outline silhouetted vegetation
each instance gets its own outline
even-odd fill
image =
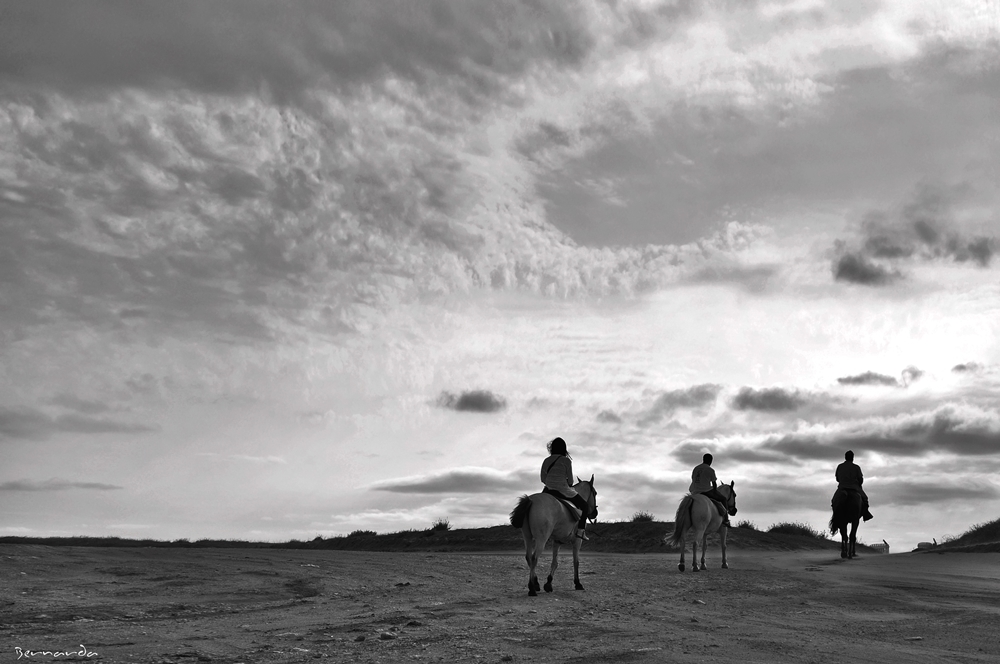
[[[758,531],[758,529],[754,523],[750,521],[746,520],[741,520],[735,524],[735,528],[741,528],[754,531]]]
[[[646,511],[636,511],[629,520],[634,523],[647,522],[651,522],[655,521],[655,517],[650,513]]]
[[[957,537],[947,536],[944,537],[937,549],[948,548],[956,548],[995,543],[1000,543],[1000,518],[995,520],[974,525],[961,535]]]
[[[379,534],[372,530],[358,529],[345,536],[318,537],[305,541],[293,540],[286,542],[252,542],[240,540],[179,539],[172,541],[132,540],[115,537],[70,537],[38,538],[9,536],[0,538],[0,544],[58,546],[127,547],[233,548],[319,550],[457,552],[492,551],[524,551],[521,531],[507,524],[480,528],[454,529],[449,523],[447,527],[417,529]],[[673,522],[638,520],[640,521],[600,522],[588,525],[590,540],[583,545],[586,551],[616,553],[661,553],[678,551],[664,543],[664,537],[673,530]],[[819,536],[810,528],[801,524],[779,524],[766,533],[751,527],[730,528],[727,538],[734,549],[785,551],[808,549],[837,549],[839,544]],[[713,533],[709,538],[709,548],[718,548],[719,536]]]
[[[450,521],[446,518],[440,518],[435,521],[432,525],[430,529],[432,531],[449,531],[451,527]]]
[[[808,524],[797,522],[781,522],[783,523],[774,524],[770,526],[767,532],[771,534],[795,535],[821,539],[827,539],[825,533],[815,530]]]

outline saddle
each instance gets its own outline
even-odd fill
[[[543,487],[542,493],[547,494],[557,499],[568,509],[573,520],[578,520],[581,515],[581,510],[574,505],[570,500],[557,491],[552,490],[547,487]]]
[[[838,487],[831,499],[831,507],[836,507],[837,504],[848,498],[850,494],[860,495],[860,493],[857,489],[851,488],[842,488]]]

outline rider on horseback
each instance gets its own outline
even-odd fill
[[[854,456],[853,451],[849,450],[845,454],[845,462],[839,464],[836,470],[835,476],[838,483],[838,489],[852,490],[856,491],[861,495],[863,503],[863,508],[862,516],[866,522],[874,517],[869,510],[869,500],[867,495],[862,487],[863,479],[863,474],[861,468],[853,462]]]
[[[543,493],[555,494],[571,501],[581,512],[578,524],[577,536],[584,540],[590,541],[586,534],[586,520],[589,510],[587,502],[573,487],[571,483],[573,476],[572,461],[568,453],[565,441],[560,437],[556,437],[546,445],[550,455],[543,462],[541,468],[541,481],[545,486]]]
[[[711,467],[713,456],[707,453],[703,457],[703,463],[696,466],[692,473],[692,482],[688,491],[693,495],[700,493],[712,500],[723,518],[723,526],[730,527],[726,505],[727,499],[718,490],[716,473]]]

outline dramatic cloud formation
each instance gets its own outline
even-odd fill
[[[437,406],[462,412],[470,412],[491,413],[506,409],[507,403],[505,399],[487,390],[473,390],[456,395],[445,391],[438,397]]]
[[[133,2],[7,4],[0,25],[0,480],[10,507],[0,528],[73,535],[80,527],[129,530],[118,514],[127,512],[158,536],[283,538],[422,525],[445,515],[457,526],[503,521],[512,497],[534,489],[546,439],[565,436],[583,473],[596,473],[609,518],[625,518],[638,508],[669,517],[703,451],[715,452],[721,478],[738,480],[742,509],[803,520],[826,516],[832,469],[847,445],[857,446],[877,494],[882,472],[923,487],[940,510],[916,514],[905,494],[868,529],[884,537],[962,518],[961,495],[928,477],[947,472],[993,510],[1000,502],[990,491],[1000,419],[996,413],[1000,297],[996,287],[1000,154],[1000,31],[982,3],[844,2],[712,3],[663,0],[472,0]],[[124,490],[66,493],[34,480],[62,466]],[[908,367],[898,376],[844,373],[869,367]]]
[[[954,227],[951,197],[942,188],[923,185],[917,188],[912,198],[891,213],[880,211],[869,211],[861,225],[860,246],[851,246],[856,243],[839,242],[833,268],[835,279],[870,285],[885,285],[903,277],[897,268],[876,261],[895,263],[908,259],[928,260],[942,258],[961,263],[972,262],[981,267],[988,266],[996,249],[997,241],[993,236],[979,235],[968,237]]]

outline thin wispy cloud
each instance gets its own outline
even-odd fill
[[[59,433],[99,434],[103,433],[120,434],[135,434],[156,431],[156,427],[73,413],[55,416],[51,416],[41,411],[29,408],[8,409],[0,407],[0,436],[12,439],[42,440]]]
[[[527,487],[534,486],[536,478],[527,473],[521,472],[509,473],[490,468],[459,468],[428,475],[385,480],[370,484],[370,490],[399,493],[433,494],[468,493],[485,493],[523,490]]]
[[[75,489],[105,491],[123,490],[123,486],[94,482],[87,482],[75,481],[57,478],[51,478],[47,480],[34,480],[26,479],[10,481],[0,483],[0,491],[38,492],[61,491]]]

